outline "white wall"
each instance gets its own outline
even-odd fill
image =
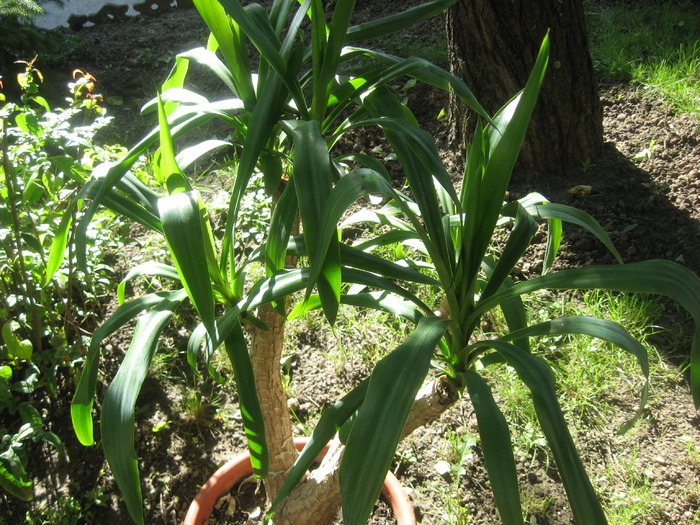
[[[59,6],[53,3],[43,4],[46,14],[35,17],[34,22],[40,28],[51,29],[62,26],[68,27],[68,20],[71,15],[84,15],[89,16],[97,13],[107,4],[118,6],[128,5],[128,10],[126,14],[130,16],[135,16],[140,13],[134,9],[134,4],[143,4],[145,0],[64,0],[64,6]],[[154,0],[152,9],[157,10],[157,5]],[[173,0],[171,5],[176,5],[178,0]]]

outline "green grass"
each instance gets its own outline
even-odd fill
[[[622,424],[634,416],[643,384],[643,376],[635,359],[621,350],[595,339],[583,336],[551,336],[532,340],[534,354],[545,357],[552,364],[561,404],[576,440],[589,441],[592,435],[600,436],[600,448],[613,447],[615,461],[593,461],[587,466],[591,479],[603,498],[610,524],[630,524],[645,516],[663,516],[665,504],[654,491],[654,481],[637,460],[647,454],[640,435],[649,423],[644,417],[624,435],[615,434]],[[663,313],[663,306],[651,297],[605,292],[567,292],[561,293],[543,292],[530,298],[526,305],[533,322],[562,316],[575,315],[602,317],[621,324],[647,348],[650,362],[651,404],[657,389],[677,381],[679,372],[666,364],[657,350],[647,340],[661,330],[655,325]],[[504,367],[489,372],[487,377],[510,426],[515,456],[535,466],[536,461],[554,466],[527,390],[511,368]],[[543,515],[551,502],[525,489],[522,495],[524,518]],[[700,461],[696,445],[689,436],[679,445],[686,453],[688,462]],[[490,331],[498,332],[503,326],[504,319],[494,318],[483,324]],[[452,464],[457,464],[451,451],[444,451],[442,459]]]
[[[587,24],[589,33],[591,53],[595,69],[603,81],[632,81],[663,96],[670,102],[677,106],[680,111],[700,115],[700,3],[685,0],[677,2],[649,3],[645,5],[625,5],[621,2],[605,7],[589,7],[587,11]]]

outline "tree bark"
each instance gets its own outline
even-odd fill
[[[344,447],[337,442],[333,442],[331,448],[318,469],[312,472],[290,495],[275,514],[275,523],[279,525],[325,525],[332,522],[340,507],[339,467]],[[425,383],[417,394],[400,439],[405,438],[415,430],[438,418],[459,399],[457,387],[453,381],[445,376],[440,376]]]
[[[492,114],[524,87],[542,41],[549,28],[551,45],[549,67],[514,176],[532,178],[556,176],[581,165],[597,155],[603,143],[602,111],[588,47],[582,0],[458,0],[447,13],[448,46],[451,71],[465,81],[488,112]],[[453,96],[450,105],[451,137],[452,145],[463,148],[472,133],[475,121]]]
[[[287,398],[284,391],[280,366],[284,337],[284,329],[285,319],[279,315],[270,303],[258,308],[257,316],[267,326],[269,330],[255,329],[253,333],[251,354],[254,377],[264,420],[266,440],[269,453],[269,475],[264,479],[267,496],[271,502],[277,496],[289,470],[296,460],[298,454],[293,442],[293,436]]]

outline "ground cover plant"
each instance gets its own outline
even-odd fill
[[[151,273],[182,283],[185,289],[141,297],[124,305],[95,337],[73,410],[75,426],[84,443],[92,444],[90,415],[98,344],[103,337],[153,301],[161,305],[141,319],[126,359],[107,394],[102,413],[103,442],[133,518],[140,519],[138,483],[133,450],[133,411],[136,395],[164,322],[177,304],[189,297],[204,322],[191,339],[189,357],[193,362],[202,343],[209,354],[223,341],[233,366],[247,434],[259,473],[264,474],[269,445],[261,439],[266,408],[248,382],[254,377],[240,324],[242,318],[266,334],[271,324],[252,317],[252,309],[301,290],[307,291],[295,314],[320,306],[331,323],[335,322],[339,302],[386,310],[417,323],[417,328],[407,341],[378,363],[371,376],[321,417],[311,444],[280,491],[283,495],[300,478],[315,450],[349,421],[347,445],[339,473],[346,522],[365,522],[410,412],[415,397],[433,358],[456,393],[468,388],[475,404],[486,461],[502,520],[521,523],[522,517],[514,465],[507,426],[479,372],[483,366],[509,364],[532,392],[536,411],[567,488],[575,517],[585,522],[603,521],[601,508],[573,446],[557,401],[548,365],[529,352],[529,337],[580,332],[611,340],[636,357],[643,373],[647,376],[646,351],[615,322],[571,317],[528,325],[519,296],[539,289],[604,288],[674,295],[698,319],[697,290],[696,276],[676,264],[660,261],[551,272],[561,240],[561,219],[587,228],[616,255],[603,230],[583,212],[552,204],[537,193],[503,205],[511,170],[537,94],[546,63],[546,44],[526,89],[492,118],[484,115],[468,153],[463,184],[459,191],[451,185],[433,142],[381,81],[399,71],[459,88],[473,106],[479,108],[459,82],[423,61],[403,61],[373,53],[390,64],[385,72],[370,72],[372,92],[366,77],[341,83],[343,99],[360,105],[342,127],[380,125],[401,164],[415,201],[392,188],[381,165],[365,156],[345,157],[366,167],[344,169],[332,163],[329,151],[337,136],[324,137],[318,115],[324,115],[332,79],[348,17],[332,18],[328,41],[321,37],[326,29],[317,6],[311,2],[311,52],[306,56],[320,72],[310,75],[316,87],[309,113],[296,80],[284,75],[290,62],[276,56],[276,47],[294,56],[293,30],[278,45],[247,16],[253,13],[259,23],[266,14],[255,6],[247,12],[231,1],[224,6],[236,21],[227,30],[229,38],[241,28],[267,57],[275,107],[283,108],[286,101],[295,98],[290,114],[300,113],[294,122],[250,118],[250,123],[228,120],[244,139],[219,260],[213,259],[219,248],[200,212],[203,208],[175,161],[170,131],[212,116],[208,101],[181,91],[164,95],[157,104],[162,128],[145,142],[161,137],[159,178],[170,194],[160,198],[137,184],[114,191],[143,144],[110,169],[95,194],[97,203],[105,195],[136,197],[143,210],[130,207],[132,217],[165,234],[176,267],[148,265],[131,272],[129,278]],[[269,239],[264,248],[247,254],[249,262],[265,261],[268,275],[246,288],[239,260],[230,254],[237,207],[258,160],[271,194],[277,187],[280,159],[291,162],[292,171],[273,212]],[[385,195],[386,207],[362,212],[351,219],[360,223],[377,222],[389,229],[355,247],[337,240],[337,226],[348,205],[369,193]],[[549,240],[542,276],[515,284],[508,277],[536,233],[535,218],[549,221]],[[496,307],[503,311],[510,333],[477,343],[471,339],[484,314]],[[417,248],[424,258],[405,258],[406,266],[371,256],[365,249],[398,242]],[[445,301],[437,311],[389,279],[423,283],[438,288]],[[182,57],[212,63],[236,94],[247,85],[248,72],[233,77],[199,50]],[[495,257],[490,246],[497,225],[514,224],[501,253]],[[308,258],[307,269],[282,269],[286,255]],[[358,451],[372,441],[382,442],[374,458]],[[183,103],[185,110],[167,122],[168,104]],[[247,113],[243,96],[222,107]],[[297,209],[301,216],[303,236],[291,237]],[[295,148],[281,154],[275,142],[291,139]],[[228,310],[216,319],[213,306],[215,296]],[[217,4],[202,3],[199,8],[205,17]],[[430,266],[437,278],[410,269]],[[360,475],[369,481],[365,487],[352,482]],[[394,403],[383,403],[387,392],[395,393]],[[391,381],[398,372],[406,373],[404,382]],[[279,27],[274,9],[269,29]],[[165,86],[178,82],[178,69]],[[350,4],[337,3],[337,15]],[[308,13],[303,4],[298,22]],[[369,463],[347,463],[353,457]],[[676,282],[659,276],[679,276]],[[385,422],[377,433],[376,420]],[[120,200],[122,212],[129,201]]]

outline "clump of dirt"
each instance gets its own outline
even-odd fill
[[[537,190],[552,200],[585,209],[605,226],[626,261],[661,258],[678,261],[700,273],[700,123],[691,117],[676,114],[669,105],[638,88],[621,84],[601,86],[607,144],[604,154],[581,167],[580,172],[531,182],[516,182],[511,189],[511,199]],[[147,522],[154,525],[180,523],[190,500],[215,467],[245,448],[233,389],[195,378],[185,365],[170,365],[159,375],[150,376],[138,401],[137,453],[142,475]],[[194,9],[182,9],[151,17],[141,17],[63,33],[67,53],[44,75],[59,102],[72,69],[79,68],[96,76],[114,122],[109,139],[131,144],[156,122],[139,116],[139,110],[166,76],[175,54],[205,43],[208,32]],[[612,422],[607,432],[573,432],[593,480],[606,476],[607,463],[625,458],[631,440],[643,444],[649,454],[627,460],[643,465],[644,483],[651,484],[663,510],[653,516],[639,516],[635,523],[691,523],[700,508],[697,486],[700,464],[687,455],[687,442],[700,443],[699,420],[681,374],[671,388],[653,393],[645,418],[624,438],[612,434],[620,422]],[[67,387],[64,400],[46,400],[52,428],[66,444],[66,456],[58,456],[44,445],[35,447],[29,472],[37,485],[37,503],[29,505],[0,494],[0,514],[12,523],[20,523],[31,509],[55,506],[71,497],[83,503],[75,523],[127,524],[127,512],[99,447],[81,448],[72,433],[68,401],[72,394]],[[448,509],[444,494],[457,494],[457,502],[476,524],[500,522],[478,447],[464,465],[465,473],[456,480],[438,473],[434,465],[445,453],[444,437],[449,433],[476,433],[476,421],[466,398],[450,409],[442,418],[418,430],[401,444],[393,469],[408,488],[416,508],[419,523],[426,525],[445,523]],[[296,393],[293,406],[298,427],[365,376],[369,370],[360,358],[350,357],[340,369],[328,360],[326,346],[334,344],[331,335],[323,332],[291,340],[290,386]],[[572,519],[558,476],[545,453],[519,456],[519,472],[525,497],[541,503],[530,510],[530,524],[565,524]],[[567,228],[559,265],[569,267],[614,260],[596,240],[575,227]],[[421,108],[425,127],[444,140],[446,124],[434,118],[447,101],[443,94],[415,89],[410,105]],[[112,375],[129,342],[116,335],[104,349],[105,381]],[[636,399],[619,400],[620,419],[634,413]],[[535,274],[539,268],[536,255],[520,269],[524,278]],[[601,496],[620,505],[632,504],[631,496],[615,493]],[[381,139],[357,137],[368,150],[382,145]],[[184,347],[176,333],[170,351],[178,354]],[[592,188],[584,194],[568,191],[581,184]],[[192,401],[182,395],[194,388],[200,389]],[[105,384],[101,382],[98,400],[103,396]],[[84,503],[89,492],[92,504]],[[444,154],[454,160],[454,151]]]

